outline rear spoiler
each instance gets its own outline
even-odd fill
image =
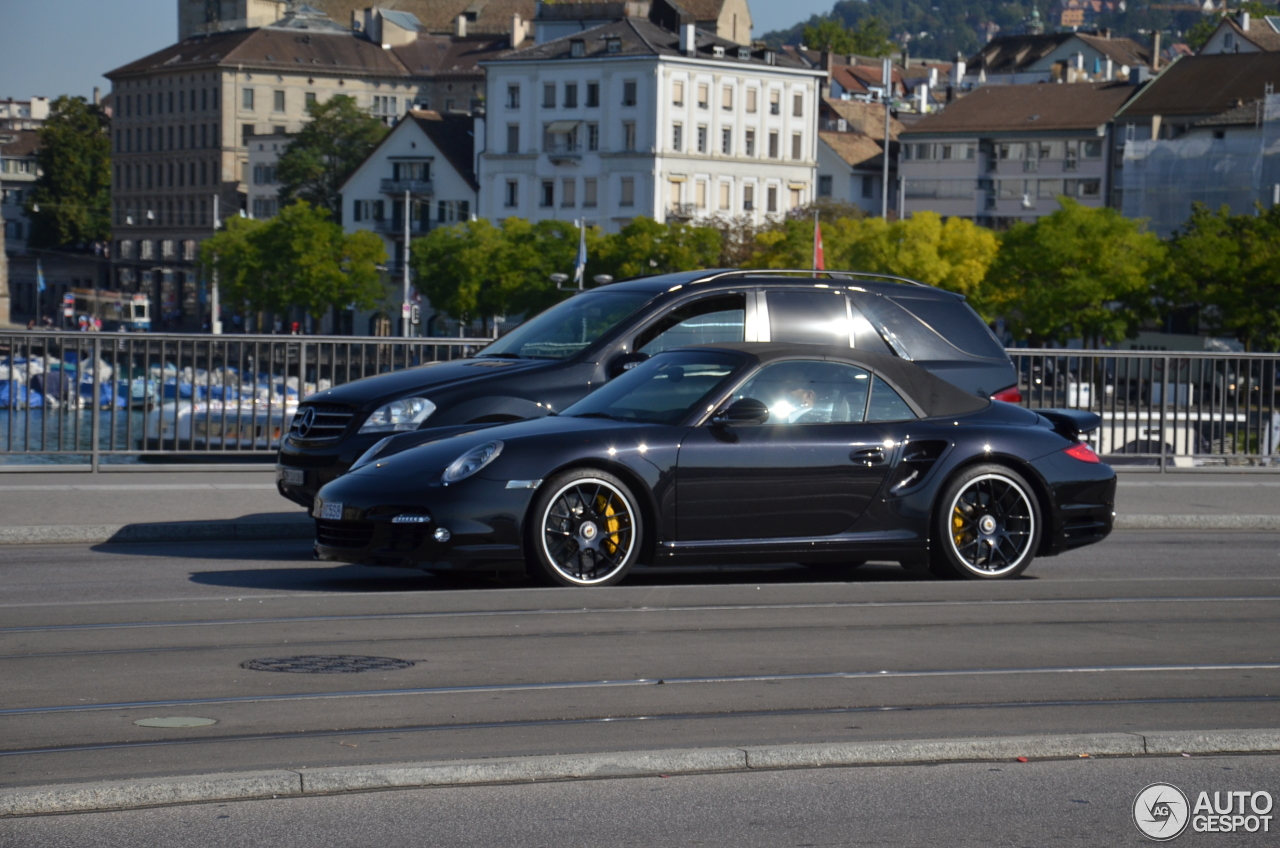
[[[1096,413],[1075,409],[1037,409],[1033,410],[1040,415],[1053,430],[1069,440],[1077,441],[1081,435],[1097,429],[1101,423],[1101,417]]]

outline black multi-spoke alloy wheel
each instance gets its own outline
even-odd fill
[[[1041,530],[1039,506],[1031,486],[1022,476],[1006,466],[986,464],[967,468],[948,484],[940,495],[931,555],[933,571],[943,576],[973,579],[1003,579],[1018,576],[1029,566],[1039,545]]]
[[[553,583],[565,586],[608,586],[620,582],[638,559],[643,537],[643,526],[637,500],[625,483],[613,475],[594,469],[577,469],[558,476],[546,483],[535,500],[530,514],[532,556],[542,575]]]

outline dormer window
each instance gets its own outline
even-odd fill
[[[750,48],[746,47],[739,47],[737,51],[737,58],[742,61],[746,61],[750,60],[751,56]]]
[[[570,56],[574,58],[579,58],[585,56],[585,41],[581,39],[574,39],[570,41]]]
[[[723,46],[715,45],[713,48],[713,56],[716,58],[724,58],[725,54],[725,50]]]
[[[618,38],[606,38],[606,53],[621,53],[621,40]]]

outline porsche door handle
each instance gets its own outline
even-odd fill
[[[869,448],[856,449],[850,452],[849,458],[852,462],[869,467],[881,465],[887,461],[886,450],[882,447],[873,447]]]

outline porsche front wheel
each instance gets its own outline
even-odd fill
[[[542,575],[553,583],[564,586],[608,586],[621,581],[639,557],[643,528],[637,500],[625,483],[612,475],[593,469],[581,469],[563,474],[549,482],[535,500],[531,514],[533,522],[531,544],[533,559]]]
[[[974,579],[998,579],[1015,577],[1029,566],[1039,545],[1041,533],[1041,521],[1038,503],[1028,482],[1011,469],[998,465],[983,465],[967,469],[947,485],[941,494],[932,555],[934,570],[943,575]]]

